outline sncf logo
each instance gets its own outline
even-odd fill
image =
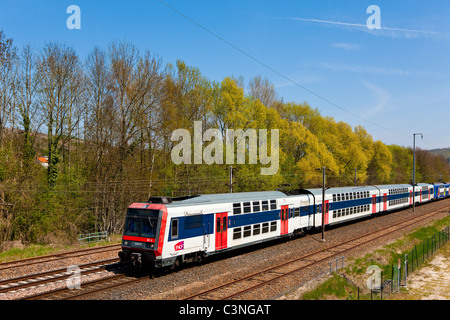
[[[174,247],[175,251],[183,250],[184,248],[184,241],[181,241],[177,243],[177,245],[176,243]]]

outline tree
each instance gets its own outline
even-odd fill
[[[264,106],[268,107],[272,107],[277,99],[277,97],[274,85],[266,78],[262,79],[261,75],[257,75],[251,80],[249,84],[249,95],[255,99],[259,100]]]
[[[66,144],[73,139],[72,134],[77,127],[81,113],[81,103],[79,99],[83,90],[83,73],[77,56],[73,48],[55,43],[50,43],[45,46],[38,62],[38,70],[40,79],[39,86],[40,107],[44,116],[47,120],[48,158],[48,167],[47,182],[49,187],[55,187],[58,174],[58,165],[60,158],[60,154]]]
[[[44,120],[40,112],[37,97],[37,91],[40,81],[38,73],[36,69],[36,57],[29,45],[23,47],[20,57],[20,67],[18,73],[16,84],[17,91],[15,104],[18,110],[20,124],[23,129],[23,145],[22,150],[24,167],[23,165],[24,174],[29,176],[35,154],[34,145],[37,134]]]
[[[15,93],[15,86],[17,66],[17,48],[13,46],[13,39],[6,39],[2,31],[0,31],[0,147],[3,147],[4,130],[9,120],[12,126],[14,122],[13,108],[13,104]]]

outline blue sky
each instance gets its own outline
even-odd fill
[[[142,52],[147,49],[161,57],[164,63],[174,63],[178,58],[197,68],[210,80],[220,81],[227,76],[243,76],[246,82],[257,75],[267,78],[275,85],[279,97],[286,101],[307,102],[323,114],[355,126],[361,124],[374,138],[388,144],[412,146],[412,133],[419,132],[424,134],[424,140],[417,140],[417,146],[426,149],[450,147],[450,1],[350,0],[283,1],[215,0],[165,0],[166,4],[181,12],[184,17],[158,0],[136,1],[55,0],[51,1],[14,1],[0,0],[0,28],[19,47],[28,43],[40,50],[45,43],[53,41],[63,42],[74,47],[83,60],[95,46],[106,48],[115,39],[132,41]],[[68,5],[79,5],[81,12],[81,30],[69,30],[66,25]],[[365,12],[371,4],[380,7],[381,29],[369,30],[365,23],[372,14]]]

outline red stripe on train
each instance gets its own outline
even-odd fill
[[[123,238],[123,240],[137,241],[140,242],[155,243],[155,238],[138,237],[134,236],[128,236],[124,235]]]

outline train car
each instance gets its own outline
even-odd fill
[[[352,187],[330,188],[325,191],[324,225],[333,225],[364,217],[378,212],[377,204],[373,200],[377,195],[377,188],[370,186],[366,186],[364,187]],[[310,195],[314,200],[315,205],[312,209],[314,218],[313,224],[316,228],[320,227],[322,222],[322,191],[321,187],[316,189],[305,189],[303,192]]]
[[[441,182],[435,182],[433,183],[434,193],[434,199],[441,199],[445,197],[446,197],[446,186]]]
[[[304,219],[308,220],[310,200],[307,196],[288,196],[282,192],[275,191],[271,192],[255,192],[224,194],[202,195],[178,198],[168,198],[160,197],[150,198],[148,203],[134,203],[128,207],[122,243],[122,250],[119,255],[122,261],[130,262],[139,267],[143,266],[160,267],[176,265],[189,261],[196,261],[209,255],[261,242],[296,233],[301,229],[300,207],[302,202],[306,209],[303,213]]]
[[[434,199],[442,199],[448,197],[449,197],[450,185],[450,183],[446,182],[435,182],[434,184],[433,182],[434,192]]]
[[[374,186],[379,192],[377,199],[379,206],[379,212],[381,213],[401,209],[410,205],[412,205],[412,185],[402,184],[397,184],[395,185],[378,185]]]
[[[434,199],[434,188],[433,184],[425,183],[417,183],[415,187],[415,200],[416,204],[424,203],[430,201]]]

